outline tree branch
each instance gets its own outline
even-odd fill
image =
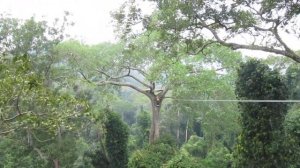
[[[54,139],[52,138],[44,140],[39,139],[34,132],[31,132],[33,136],[35,139],[36,140],[39,142],[43,143],[44,142],[52,141]]]
[[[96,70],[101,74],[102,74],[110,79],[116,80],[119,79],[123,78],[127,76],[129,76],[127,75],[131,72],[129,70],[128,74],[116,77],[114,77],[101,70]]]
[[[42,158],[46,163],[47,161],[47,156],[46,158],[45,154],[42,153],[41,150],[35,147],[33,149],[39,154],[40,158]]]
[[[208,26],[204,23],[201,23],[202,26],[210,31],[218,42],[223,45],[232,48],[233,50],[242,49],[255,50],[268,52],[281,55],[286,56],[294,60],[295,61],[300,63],[300,56],[286,46],[287,48],[284,47],[284,45],[286,45],[281,39],[278,34],[278,31],[277,33],[278,37],[275,38],[278,40],[281,40],[281,42],[279,41],[283,46],[285,49],[286,50],[282,50],[269,47],[254,45],[246,45],[234,43],[230,43],[225,41],[221,39],[215,30]],[[276,30],[274,33],[276,37],[276,32]]]
[[[278,32],[278,28],[279,24],[277,24],[274,29],[273,31],[272,31],[275,36],[275,37],[284,48],[287,52],[293,52],[282,39],[279,34]]]
[[[7,134],[14,131],[16,129],[11,129],[11,130],[0,132],[0,135],[5,134]]]
[[[128,83],[125,83],[113,81],[101,81],[103,82],[99,82],[98,85],[105,85],[109,84],[117,86],[122,86],[131,88],[147,96],[151,95],[145,90],[140,89],[142,88],[138,88],[138,87]]]
[[[116,77],[114,77],[101,70],[98,70],[98,72],[104,75],[110,79],[114,79],[114,80],[123,78],[128,77],[132,78],[133,79],[144,86],[151,89],[152,87],[144,82],[140,80],[136,77],[132,75],[131,74],[131,69],[133,68],[129,67],[126,67],[127,70],[128,68],[128,73],[125,75],[120,76]],[[135,69],[133,70],[138,70],[136,69]]]
[[[166,88],[162,90],[163,91],[158,94],[159,97],[160,95],[161,99],[165,98],[165,96],[169,90],[169,89],[168,85]]]
[[[133,76],[129,74],[128,77],[130,77],[141,84],[148,88],[152,88],[153,90],[152,86],[149,85],[140,80],[134,76]]]
[[[81,71],[79,71],[79,72],[84,79],[89,83],[91,83],[93,82],[89,80],[85,74]]]
[[[6,122],[16,119],[18,117],[29,113],[30,112],[25,112],[23,113],[19,113],[16,115],[10,118],[2,118],[3,121]]]
[[[263,31],[270,31],[271,32],[273,27],[267,28],[263,28],[255,25],[251,26],[256,30]]]
[[[132,71],[133,70],[137,71],[145,77],[148,75],[147,73],[139,68],[137,68],[131,67],[127,66],[122,67],[128,69],[129,67]]]

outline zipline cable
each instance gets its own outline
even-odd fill
[[[205,100],[203,99],[181,99],[169,97],[165,97],[168,98],[175,100],[183,101],[198,102],[241,102],[258,103],[300,103],[300,100],[236,100],[230,99],[232,100],[228,99],[216,99],[218,100],[212,99]]]

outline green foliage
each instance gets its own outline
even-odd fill
[[[33,168],[46,167],[47,163],[48,162],[39,157],[38,153],[30,148],[29,146],[25,145],[21,142],[13,139],[0,137],[0,167],[7,168],[17,168],[15,167],[26,168],[31,167]]]
[[[188,153],[192,156],[196,157],[205,158],[207,154],[208,150],[208,148],[207,144],[204,139],[197,136],[191,136],[188,142],[186,143],[182,146],[182,150],[186,151]]]
[[[143,149],[135,151],[132,155],[129,161],[128,166],[130,168],[156,168],[160,167],[164,164],[174,156],[177,149],[167,144],[159,143],[156,144],[152,144]]]
[[[122,122],[121,118],[115,113],[111,112],[107,112],[107,121],[105,124],[106,131],[105,144],[111,168],[125,168],[127,167],[128,157],[128,150],[127,146],[128,142],[128,134],[129,134],[127,125],[126,124]]]
[[[131,131],[132,129],[132,141],[134,141],[132,145],[132,148],[142,148],[146,146],[148,144],[149,140],[150,125],[151,123],[150,113],[146,111],[142,110],[137,114],[136,119],[136,123],[132,126]]]
[[[77,160],[78,156],[78,152],[77,150],[80,145],[79,143],[76,143],[76,141],[75,137],[70,136],[67,135],[61,138],[46,145],[43,145],[42,149],[46,152],[49,158],[50,166],[52,165],[52,160],[57,159],[59,160],[61,166],[64,167],[69,168],[67,167],[72,167],[75,161]]]
[[[287,85],[289,89],[289,94],[291,99],[296,100],[300,99],[300,90],[299,86],[300,80],[300,68],[297,64],[293,64],[289,66],[286,71],[287,83]]]
[[[191,168],[198,167],[214,168],[216,167],[225,168],[231,165],[232,160],[232,156],[229,150],[222,145],[219,144],[212,147],[213,148],[208,148],[209,143],[202,138],[200,137],[195,136],[191,136],[188,142],[182,146],[178,154],[177,154],[167,163],[165,167]]]
[[[284,136],[283,127],[283,123],[287,110],[287,103],[243,103],[238,104],[242,112],[241,117],[242,131],[237,148],[237,167],[286,167],[287,163],[286,162],[284,146],[282,142]],[[258,61],[254,60],[250,60],[249,62],[242,64],[238,72],[238,78],[236,82],[236,93],[239,99],[246,100],[286,100],[288,96],[287,88],[277,71],[273,71],[266,65],[262,64]]]
[[[96,168],[103,168],[101,167],[110,168],[126,168],[128,161],[128,139],[129,133],[128,126],[123,122],[118,114],[106,109],[103,112],[103,119],[96,121],[101,125],[97,125],[97,127],[101,127],[102,123],[104,130],[98,130],[102,128],[98,128],[96,131],[102,132],[100,134],[101,138],[97,140],[94,144],[90,146],[88,150],[85,151],[81,159],[81,165],[85,165],[92,166]],[[99,136],[99,132],[97,132],[97,136]]]
[[[290,110],[285,119],[285,127],[289,133],[293,136],[298,138],[300,141],[300,109],[299,111],[298,106],[295,106],[294,108]]]
[[[25,20],[20,20],[13,18],[0,14],[0,28],[1,26],[0,35],[1,36],[0,43],[0,53],[9,53],[15,55],[21,55],[26,54],[34,56],[44,56],[46,55],[50,57],[49,53],[53,48],[56,45],[61,41],[62,41],[65,35],[63,30],[68,26],[73,25],[68,20],[68,14],[66,11],[63,21],[61,25],[59,24],[57,19],[52,26],[45,21],[37,21],[33,16],[29,19]]]
[[[87,45],[78,41],[74,40],[70,40],[61,43],[54,48],[55,51],[59,58],[60,58],[68,62],[68,64],[78,70],[82,69],[89,72],[90,71],[95,69],[93,68],[97,68],[100,66],[107,66],[111,65],[111,63],[120,53],[122,45],[120,44],[116,44],[104,43],[96,45]]]
[[[93,168],[103,168],[101,167],[109,168],[110,166],[109,160],[108,159],[106,155],[103,150],[100,150],[98,146],[96,149],[97,150],[90,151],[86,151],[84,154],[81,167],[84,168],[85,166]]]
[[[214,168],[218,167],[219,168],[225,168],[230,167],[233,159],[232,160],[232,155],[228,149],[222,146],[217,146],[211,150],[207,155],[205,159],[201,161],[204,166],[205,167],[210,168]]]
[[[150,124],[151,120],[150,121],[150,116],[149,112],[143,110],[139,112],[137,116],[137,123],[136,123],[139,128],[140,126],[141,132],[145,132],[149,131]],[[145,135],[146,137],[146,134]]]
[[[164,167],[167,168],[214,168],[218,167],[219,168],[226,168],[230,166],[232,161],[231,155],[227,149],[223,147],[220,148],[215,148],[210,152],[208,154],[206,158],[202,158],[196,157],[193,156],[188,153],[182,151],[170,160]]]
[[[213,43],[217,43],[235,49],[241,49],[260,50],[286,56],[298,62],[300,61],[298,54],[292,50],[281,39],[281,31],[299,37],[299,25],[297,25],[297,17],[300,12],[299,7],[299,2],[295,1],[275,0],[239,0],[235,1],[215,0],[196,0],[192,1],[180,0],[147,0],[147,2],[154,2],[155,8],[154,12],[150,15],[144,14],[140,3],[128,0],[120,9],[119,11],[114,14],[117,25],[117,31],[123,35],[122,37],[127,40],[137,36],[144,32],[159,32],[160,36],[160,40],[156,40],[162,48],[165,48],[165,51],[176,51],[176,49],[172,50],[172,46],[178,46],[178,42],[186,43],[187,52],[193,51],[191,53],[204,51],[202,49],[208,47]],[[249,37],[254,37],[247,40],[248,44],[240,43],[236,38],[241,38],[245,34]],[[136,31],[135,24],[142,22],[144,26],[144,31]],[[255,40],[256,35],[262,38],[269,38],[269,40]],[[274,49],[274,46],[283,47],[280,51]],[[215,38],[211,39],[207,34],[208,33]],[[132,8],[139,10],[128,10]],[[133,18],[127,16],[137,16]],[[268,28],[264,25],[270,25]]]
[[[194,157],[189,155],[185,153],[180,153],[173,157],[167,164],[162,167],[167,168],[204,168],[207,167],[203,165],[199,159],[195,158]]]
[[[125,99],[125,100],[120,99],[114,102],[112,109],[117,112],[122,116],[122,120],[130,126],[134,124],[136,121],[136,110],[137,110],[135,106],[130,102],[127,101],[130,101]]]
[[[5,142],[5,139],[10,139],[10,143],[5,146],[1,146],[0,162],[2,167],[52,167],[54,158],[58,160],[61,167],[73,167],[73,164],[81,154],[77,149],[82,146],[76,142],[71,132],[75,130],[81,130],[81,125],[77,122],[82,115],[88,108],[86,101],[72,93],[68,84],[60,78],[64,78],[65,72],[61,71],[62,60],[57,59],[54,55],[53,49],[64,37],[64,27],[70,25],[65,15],[61,27],[57,19],[52,27],[46,21],[37,21],[33,18],[26,20],[20,20],[0,15],[0,75],[0,135],[1,139],[0,143]]]
[[[176,147],[176,142],[174,138],[174,137],[169,134],[164,134],[162,135],[161,135],[159,139],[154,142],[154,144],[165,144],[169,145],[173,147]]]
[[[298,105],[294,105],[294,106],[288,113],[285,119],[284,127],[287,134],[285,140],[286,148],[288,151],[288,155],[287,155],[290,162],[290,167],[299,167],[300,165],[299,157],[300,157],[300,113],[299,107]]]
[[[1,111],[0,109],[1,120],[5,122],[2,126],[1,124],[2,130],[7,130],[7,127],[14,130],[23,129],[47,129],[52,133],[56,131],[58,125],[64,125],[67,129],[71,129],[71,125],[67,124],[71,118],[75,118],[81,115],[81,112],[85,111],[87,106],[85,101],[79,100],[68,94],[56,92],[50,88],[45,86],[45,79],[39,74],[34,71],[32,63],[28,56],[16,56],[12,58],[9,56],[3,56],[0,62],[0,75],[2,79],[0,87],[0,99]]]

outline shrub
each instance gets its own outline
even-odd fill
[[[158,168],[160,167],[174,156],[176,149],[173,147],[167,144],[160,143],[156,143],[148,146],[145,148],[144,149],[135,151],[132,155],[129,161],[129,168]]]
[[[186,153],[181,153],[179,154],[178,154],[169,161],[168,162],[165,166],[164,164],[164,168],[205,168],[200,161],[200,160],[195,158],[191,156]]]

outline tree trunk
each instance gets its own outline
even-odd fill
[[[189,123],[189,119],[188,119],[186,124],[185,137],[185,142],[189,141],[188,140],[188,129]]]
[[[54,164],[54,168],[60,168],[59,161],[58,159],[55,159],[53,160]]]
[[[149,143],[151,144],[155,142],[159,137],[160,123],[160,113],[161,105],[161,101],[157,101],[156,97],[155,99],[151,99],[152,111],[152,118],[150,134],[149,139]]]
[[[28,146],[32,147],[33,146],[33,142],[31,130],[29,129],[25,130],[27,131],[27,140]]]

